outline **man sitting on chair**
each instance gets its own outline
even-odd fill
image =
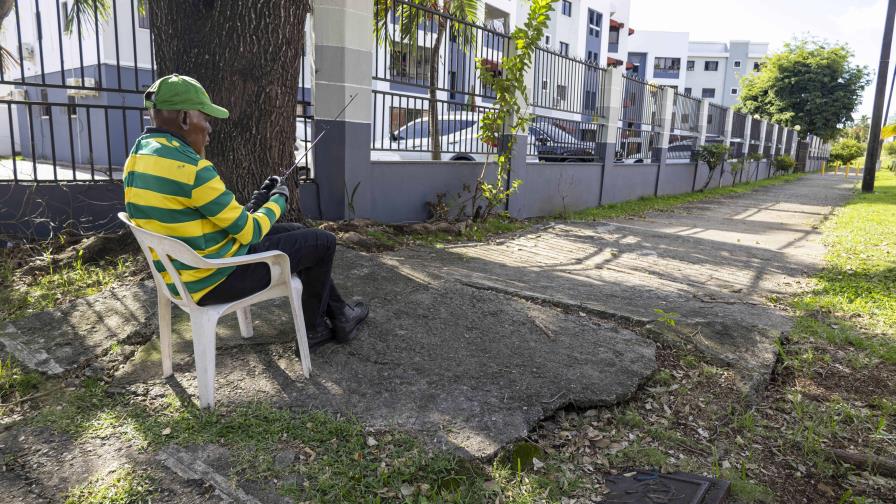
[[[137,140],[124,166],[125,206],[130,219],[139,227],[181,240],[203,257],[213,259],[277,250],[285,253],[289,258],[292,272],[299,275],[303,283],[302,301],[310,348],[329,341],[346,342],[353,338],[357,327],[369,314],[364,302],[346,304],[333,284],[331,275],[336,243],[334,234],[318,229],[307,229],[297,224],[274,224],[286,209],[290,197],[288,188],[276,177],[269,178],[246,207],[238,205],[232,192],[227,190],[211,162],[205,159],[205,148],[213,131],[208,118],[226,119],[230,114],[227,110],[212,103],[204,88],[194,79],[174,74],[159,79],[145,92],[145,103],[153,123]],[[270,284],[270,270],[264,263],[214,269],[197,269],[175,262],[178,272],[194,300],[200,305],[226,303],[265,289]],[[173,293],[178,293],[160,263],[155,266]]]

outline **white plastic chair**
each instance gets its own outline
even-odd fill
[[[291,273],[288,255],[278,251],[271,251],[231,258],[215,259],[204,259],[191,248],[179,240],[142,229],[133,224],[125,212],[121,212],[117,215],[131,230],[146,257],[156,285],[158,304],[161,356],[164,378],[172,375],[171,322],[171,302],[190,314],[200,407],[214,408],[214,388],[216,347],[216,327],[220,316],[236,311],[242,337],[249,339],[253,334],[250,306],[261,301],[284,296],[289,298],[301,359],[304,376],[309,377],[311,370],[310,355],[301,303],[302,284],[299,278]],[[271,272],[271,284],[265,289],[234,302],[214,305],[200,306],[193,301],[172,263],[171,258],[196,268],[218,268],[256,263],[267,263]],[[153,264],[152,251],[154,251],[173,281],[180,297],[173,296]]]

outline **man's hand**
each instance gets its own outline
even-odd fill
[[[274,176],[270,176],[263,184],[258,191],[253,192],[249,203],[244,207],[246,211],[252,213],[268,202],[272,191],[281,184],[280,177]]]
[[[276,176],[270,176],[264,183],[259,190],[270,193],[274,189],[281,184],[280,177]]]
[[[271,198],[275,195],[282,195],[286,201],[287,206],[288,205],[289,195],[289,190],[285,183],[281,183],[274,189],[270,193]]]
[[[244,207],[246,211],[251,213],[260,208],[269,201],[270,195],[269,191],[262,191],[261,190],[253,192],[249,202]]]

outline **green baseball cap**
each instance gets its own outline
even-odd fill
[[[197,110],[216,118],[224,119],[229,117],[229,110],[212,103],[207,93],[200,83],[192,78],[176,74],[172,74],[159,79],[148,88],[144,95],[146,109],[171,110]]]

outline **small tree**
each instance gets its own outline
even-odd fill
[[[758,171],[760,163],[764,159],[764,155],[760,152],[753,152],[749,153],[745,156],[745,160],[752,168],[752,170],[748,176],[750,178],[758,177]]]
[[[784,155],[776,156],[773,161],[773,165],[775,172],[783,172],[788,173],[795,167],[796,163],[794,159],[788,155]]]
[[[841,165],[848,165],[865,154],[865,145],[857,141],[849,139],[843,139],[834,144],[830,153],[830,160]]]
[[[501,63],[502,73],[491,72],[481,58],[477,60],[482,83],[495,91],[495,107],[484,113],[481,122],[479,137],[486,144],[501,145],[501,150],[497,158],[497,171],[494,183],[486,180],[487,161],[483,165],[472,200],[474,220],[487,220],[498,206],[506,202],[510,195],[517,190],[522,181],[517,178],[504,185],[510,174],[511,152],[515,141],[514,134],[526,130],[530,120],[526,82],[526,74],[531,65],[535,49],[543,38],[549,19],[549,13],[553,10],[552,0],[533,0],[525,24],[514,29],[511,35],[511,53],[504,56]],[[481,213],[477,206],[479,192],[486,200],[485,210]]]
[[[730,151],[730,147],[720,144],[710,143],[699,146],[694,152],[696,161],[705,163],[709,170],[705,183],[697,192],[703,192],[708,186],[716,170],[725,163],[727,156]]]
[[[888,142],[883,144],[883,150],[885,154],[889,157],[896,157],[896,142]]]

